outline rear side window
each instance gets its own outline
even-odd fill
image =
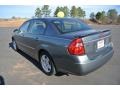
[[[21,33],[23,33],[27,32],[27,30],[29,26],[30,22],[29,23],[28,21],[24,23],[19,29]]]
[[[59,21],[55,21],[53,22],[54,24],[57,28],[57,29],[61,30],[62,28],[62,23]]]
[[[33,34],[43,34],[46,28],[46,25],[44,21],[38,20],[34,20],[30,27],[29,32]]]

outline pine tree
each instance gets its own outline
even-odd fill
[[[39,18],[42,17],[42,12],[39,7],[37,9],[36,7],[35,13],[35,17]]]
[[[73,7],[71,8],[70,13],[71,17],[77,17],[78,14],[77,9],[75,6],[71,6]]]

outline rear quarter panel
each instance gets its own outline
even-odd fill
[[[36,50],[36,59],[39,60],[38,51],[42,49],[46,50],[52,57],[54,62],[57,67],[57,69],[60,69],[61,67],[61,69],[66,67],[67,65],[69,67],[70,64],[68,63],[74,63],[74,61],[69,57],[71,57],[68,52],[67,49],[67,48],[71,41],[71,39],[67,39],[61,38],[54,36],[41,36],[39,39],[39,43],[41,43],[37,46],[35,52]]]

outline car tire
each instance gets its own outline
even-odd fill
[[[39,59],[40,65],[42,69],[42,70],[45,74],[49,76],[54,75],[56,74],[56,70],[54,65],[52,57],[48,54],[50,53],[48,53],[44,51],[45,52],[41,52],[40,54],[40,58]]]
[[[18,49],[16,41],[13,39],[12,42],[13,49],[16,51],[18,51]]]

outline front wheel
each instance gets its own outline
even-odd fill
[[[55,75],[56,73],[55,67],[53,63],[52,57],[46,52],[41,52],[40,57],[40,61],[41,67],[44,73],[50,76],[51,75]]]
[[[14,39],[13,38],[12,43],[13,49],[16,51],[18,51],[18,48],[16,43]]]

